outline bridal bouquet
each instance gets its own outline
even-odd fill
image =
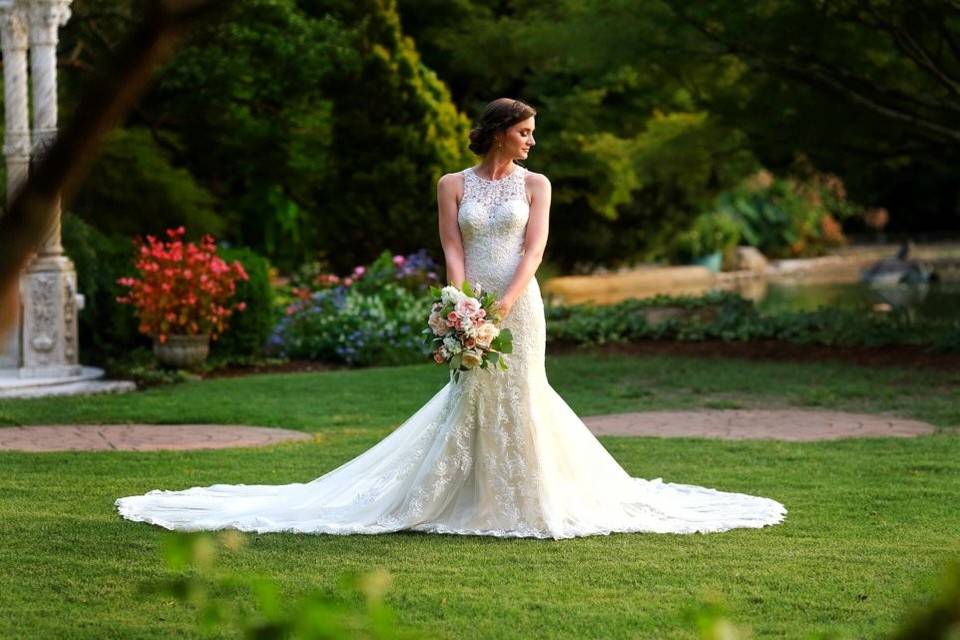
[[[507,365],[504,355],[512,352],[512,336],[509,329],[497,327],[496,298],[492,293],[483,292],[479,286],[474,290],[468,282],[464,282],[461,289],[449,285],[443,288],[430,287],[434,301],[428,321],[428,328],[424,329],[425,341],[433,350],[433,358],[437,364],[447,363],[453,374],[455,383],[459,381],[460,372],[493,366],[506,371]]]

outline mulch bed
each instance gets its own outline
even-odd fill
[[[280,363],[246,366],[231,366],[200,374],[201,378],[206,379],[238,377],[257,374],[274,373],[311,372],[328,371],[347,368],[346,366],[321,362],[301,360],[294,360]]]

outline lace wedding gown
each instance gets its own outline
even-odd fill
[[[156,490],[115,501],[122,517],[186,531],[234,528],[242,531],[347,534],[375,534],[401,530],[508,537],[566,538],[615,532],[716,532],[741,527],[760,527],[781,522],[787,510],[775,500],[687,485],[630,477],[548,383],[544,367],[545,327],[543,305],[538,283],[533,277],[503,324],[512,330],[514,349],[507,371],[476,369],[462,374],[459,383],[449,382],[406,421],[371,449],[311,482],[282,485],[216,485],[177,491]],[[466,279],[500,295],[509,284],[520,259],[529,208],[525,187],[525,169],[517,165],[510,175],[495,181],[484,180],[470,168],[463,171],[464,191],[458,217],[464,245]]]

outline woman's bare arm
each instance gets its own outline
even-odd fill
[[[527,185],[531,193],[530,209],[524,242],[524,254],[516,269],[511,282],[501,298],[500,303],[501,318],[506,318],[516,300],[525,289],[542,261],[548,237],[549,221],[552,187],[545,175],[530,173],[527,179]]]
[[[445,260],[447,279],[448,283],[460,287],[465,278],[464,255],[463,244],[458,221],[458,198],[462,189],[463,181],[462,174],[446,174],[439,179],[437,187],[437,196],[439,215],[439,233]]]

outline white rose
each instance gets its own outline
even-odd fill
[[[482,360],[482,353],[474,349],[469,349],[464,351],[463,352],[461,364],[468,369],[471,369],[481,364]]]
[[[449,304],[456,304],[466,297],[461,291],[452,285],[448,285],[441,290],[441,300],[444,305]]]
[[[463,318],[461,321],[461,330],[469,337],[474,337],[476,328],[473,322],[470,318]]]

